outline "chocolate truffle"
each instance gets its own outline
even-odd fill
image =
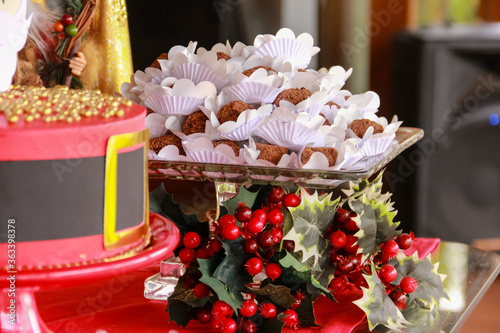
[[[175,145],[179,150],[179,154],[182,155],[186,156],[186,154],[182,146],[181,139],[175,135],[173,134],[167,134],[160,137],[150,139],[149,146],[149,148],[155,152],[157,155],[161,149],[168,145]]]
[[[209,120],[207,116],[200,110],[190,114],[187,118],[185,123],[183,127],[183,132],[185,135],[189,135],[195,133],[205,133],[206,121]]]
[[[155,67],[153,68],[161,69],[161,66],[158,60],[164,60],[162,59],[168,60],[168,53],[162,53],[151,65],[150,67]]]
[[[311,158],[312,154],[316,152],[320,152],[324,154],[327,158],[328,159],[329,167],[331,167],[335,165],[338,155],[338,153],[336,149],[332,147],[306,147],[303,151],[302,153],[301,160],[303,164],[306,164],[309,160]]]
[[[214,147],[216,147],[219,145],[223,144],[227,145],[232,148],[235,154],[235,156],[239,156],[239,154],[240,148],[236,142],[229,140],[218,140],[212,142]]]
[[[357,119],[353,121],[352,121],[349,127],[359,138],[363,138],[364,135],[367,129],[371,126],[375,129],[374,130],[373,134],[381,133],[385,130],[384,129],[381,125],[374,121],[367,119]]]
[[[277,71],[270,67],[264,66],[258,66],[251,68],[244,71],[241,73],[249,77],[258,69],[263,68],[267,70],[268,72],[271,71],[277,73]]]
[[[288,149],[284,147],[262,143],[256,143],[256,148],[261,151],[257,159],[261,159],[266,160],[276,165],[279,163],[283,155],[288,154]]]
[[[250,105],[242,101],[234,101],[225,105],[219,110],[217,114],[217,118],[220,124],[221,124],[228,121],[236,121],[238,117],[242,112],[246,110],[253,109]]]
[[[273,103],[277,106],[279,106],[281,100],[285,100],[290,102],[295,105],[312,96],[312,92],[307,89],[303,87],[301,88],[290,88],[283,91],[277,96]]]
[[[227,61],[227,60],[231,59],[231,56],[227,54],[224,52],[216,52],[217,56],[217,60],[223,59]]]

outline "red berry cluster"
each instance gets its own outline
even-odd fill
[[[64,14],[59,20],[54,23],[53,28],[56,33],[59,33],[59,37],[63,38],[67,36],[68,37],[75,37],[78,32],[78,28],[73,24],[74,20],[72,16],[68,14]]]
[[[283,237],[284,214],[280,211],[282,207],[297,207],[300,203],[300,198],[294,193],[287,193],[280,187],[274,187],[267,197],[266,206],[254,211],[244,203],[240,203],[235,210],[234,215],[228,214],[222,216],[214,223],[213,232],[223,241],[232,241],[241,237],[243,241],[243,252],[252,255],[243,265],[247,273],[253,276],[263,272],[272,280],[278,279],[281,275],[281,265],[270,260],[274,252],[278,250]],[[206,306],[197,310],[197,318],[200,323],[205,324],[210,323],[214,332],[231,333],[238,330],[244,333],[252,333],[257,331],[257,326],[251,318],[258,313],[264,319],[273,319],[279,314],[276,306],[272,303],[262,302],[259,306],[254,295],[249,294],[239,310],[239,320],[233,320],[234,311],[225,301],[217,300],[210,308]],[[184,263],[191,263],[196,258],[203,258],[199,255],[200,247],[203,242],[195,232],[187,232],[183,238],[183,248],[178,255]],[[280,317],[286,327],[298,327],[299,322],[296,310],[306,298],[303,293],[297,292],[292,295],[296,302],[288,309],[281,309]],[[196,297],[207,297],[211,291],[209,287],[199,281],[199,277],[199,272],[184,277],[184,287],[192,288]],[[209,240],[207,248],[213,248],[214,240]],[[283,247],[290,247],[290,243]]]
[[[195,261],[196,258],[203,259],[210,259],[214,253],[219,251],[221,249],[221,245],[220,241],[216,238],[206,239],[202,239],[199,234],[193,231],[190,231],[185,234],[182,239],[182,247],[178,255],[179,259],[185,264],[189,264]]]
[[[380,280],[384,283],[387,293],[398,307],[400,309],[406,308],[406,295],[414,291],[417,287],[417,283],[412,277],[405,277],[397,287],[390,284],[397,278],[397,272],[394,266],[388,264],[389,260],[395,257],[400,250],[405,250],[411,247],[413,242],[413,234],[402,233],[393,240],[388,240],[381,245],[379,250],[373,257],[361,262],[362,255],[357,253],[359,246],[355,245],[358,239],[354,234],[360,229],[352,218],[357,215],[345,209],[339,208],[335,214],[333,226],[328,232],[332,248],[330,253],[330,257],[336,265],[334,276],[329,286],[335,296],[344,292],[349,293],[362,287],[368,288],[368,285],[362,274],[371,274],[370,262],[375,263]]]
[[[388,264],[388,261],[396,256],[400,250],[407,250],[412,246],[414,237],[413,234],[402,233],[393,240],[388,240],[381,245],[379,253],[377,253],[373,259],[374,263],[377,265],[379,278],[386,287],[386,292],[400,310],[406,309],[407,294],[412,293],[417,288],[418,284],[414,278],[408,276],[402,279],[399,285],[391,285],[391,283],[397,279],[397,271],[394,266]]]
[[[281,210],[282,206],[289,207],[297,207],[300,203],[300,198],[294,193],[286,194],[282,187],[274,187],[267,197],[266,207],[260,208],[253,211],[244,203],[239,203],[238,207],[235,209],[234,216],[229,214],[223,216],[218,220],[215,228],[215,232],[221,235],[222,239],[231,241],[236,239],[241,236],[244,240],[243,245],[243,251],[254,256],[247,260],[244,269],[252,276],[259,274],[264,269],[267,276],[273,280],[277,279],[281,274],[281,267],[275,263],[267,262],[274,252],[278,249],[283,237],[283,229],[284,215]],[[242,226],[240,227],[237,222]]]
[[[364,273],[369,273],[369,267],[368,262],[361,262],[361,254],[357,254],[359,246],[355,245],[358,239],[354,234],[360,229],[352,218],[357,215],[345,209],[339,208],[335,214],[332,226],[328,233],[332,248],[330,255],[331,260],[336,264],[335,276],[329,286],[334,295],[345,291],[347,286],[353,285],[357,288],[368,286],[362,275]]]

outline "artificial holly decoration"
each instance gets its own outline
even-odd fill
[[[208,223],[195,222],[195,215],[185,215],[169,196],[161,202],[152,201],[152,206],[176,223],[184,236],[180,248],[176,252],[187,267],[186,273],[181,277],[168,303],[169,319],[183,327],[193,320],[209,324],[214,332],[278,332],[284,327],[316,326],[313,303],[321,296],[332,300],[353,302],[365,312],[370,329],[380,325],[398,329],[411,324],[415,310],[431,312],[435,310],[440,298],[447,297],[443,290],[442,278],[428,258],[421,260],[415,255],[407,256],[402,252],[413,243],[413,234],[402,234],[397,228],[399,223],[394,221],[395,213],[389,194],[382,194],[381,173],[373,182],[365,181],[350,184],[341,196],[302,189],[291,191],[278,187],[241,187],[237,196],[223,203],[221,218],[212,222],[211,232]],[[161,198],[156,191],[165,191],[161,187],[151,194],[151,198]],[[198,254],[200,248],[205,250],[203,257]]]

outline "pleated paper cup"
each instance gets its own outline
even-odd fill
[[[166,121],[165,117],[155,113],[150,113],[146,118],[145,123],[146,121],[146,126],[149,130],[149,132],[150,138],[154,138],[162,136],[167,132],[167,129],[165,125],[165,121]]]
[[[234,94],[239,99],[249,104],[258,103],[264,103],[268,104],[272,103],[283,89],[284,88],[278,88],[261,83],[257,82],[242,82],[235,85],[229,86],[224,88],[224,91]]]
[[[345,104],[346,108],[352,105],[356,105],[358,111],[363,115],[367,113],[376,113],[380,105],[380,98],[378,94],[372,91],[367,92],[362,94],[353,95],[346,100]]]
[[[220,78],[209,68],[207,66],[195,63],[186,63],[173,67],[169,74],[179,79],[182,78],[186,78],[197,84],[203,81],[207,81],[212,82],[219,90],[227,82],[227,78]]]
[[[235,156],[233,149],[227,145],[221,144],[214,148],[211,139],[201,137],[196,139],[192,141],[184,141],[183,146],[187,154],[194,162],[205,163],[234,164],[244,164],[245,160],[244,157],[239,156]]]
[[[266,123],[254,131],[253,134],[262,138],[271,144],[285,147],[292,151],[299,151],[305,146],[311,144],[316,147],[325,145],[325,137],[318,131],[316,129],[310,128],[298,122],[271,121]]]
[[[176,115],[180,116],[185,115],[189,115],[195,111],[203,104],[204,100],[192,97],[184,96],[174,96],[163,94],[164,95],[157,94],[153,94],[147,98],[144,102],[144,106],[154,111],[159,114],[166,115]]]
[[[272,109],[272,105],[265,105],[256,110],[253,109],[244,111],[239,115],[236,122],[230,121],[225,122],[216,128],[217,132],[223,137],[235,141],[242,141],[248,139],[251,133],[259,127],[259,125],[263,123],[263,118],[271,113]]]

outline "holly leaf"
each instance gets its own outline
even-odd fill
[[[356,223],[360,229],[355,235],[358,239],[357,243],[360,247],[361,252],[365,258],[370,256],[377,252],[381,244],[392,239],[401,233],[397,228],[401,222],[394,222],[396,211],[392,210],[392,205],[388,205],[386,202],[375,199],[370,199],[364,194],[356,199],[348,199],[349,207],[358,215],[352,218]]]
[[[321,293],[331,297],[330,291],[319,282],[314,276],[313,271],[310,270],[299,261],[293,256],[287,252],[286,256],[283,257],[279,262],[282,267],[283,267],[281,276],[280,277],[280,281],[284,284],[290,286],[296,287],[299,285],[304,283],[307,284],[308,292],[312,294],[314,300]]]
[[[181,206],[175,202],[172,195],[167,193],[163,183],[150,193],[149,197],[150,211],[161,215],[172,221],[177,227],[182,235],[190,231],[195,231],[203,238],[208,238],[209,234],[209,226],[207,222],[200,222],[195,214],[190,214],[188,215],[184,213]]]
[[[250,283],[253,281],[252,277],[244,270],[244,265],[251,256],[243,251],[243,244],[244,240],[239,236],[238,239],[231,241],[225,241],[221,244],[225,251],[225,257],[213,273],[213,277],[225,283],[230,290],[236,290],[241,291],[246,283]]]
[[[306,299],[302,301],[301,305],[295,310],[298,316],[300,325],[304,327],[316,327],[318,326],[315,321],[315,317],[312,298],[310,294],[306,294]]]
[[[177,326],[181,327],[185,327],[192,319],[196,319],[196,315],[197,309],[186,303],[180,300],[172,299],[169,298],[167,306],[167,311],[169,315],[169,322],[175,322]]]
[[[386,293],[385,287],[378,277],[377,273],[370,275],[364,275],[369,287],[367,288],[361,287],[363,290],[363,297],[352,302],[355,304],[366,313],[370,331],[372,330],[378,325],[384,325],[391,329],[399,330],[405,325],[409,324],[394,303]],[[372,264],[372,272],[376,272],[375,266]]]
[[[291,307],[295,300],[290,293],[290,288],[283,285],[266,284],[267,285],[258,289],[245,286],[245,292],[255,294],[258,301],[260,304],[264,301],[270,301],[276,305],[280,306],[286,309]]]
[[[406,320],[412,323],[412,326],[407,330],[411,333],[422,333],[426,332],[437,323],[439,322],[440,317],[439,313],[437,309],[431,310],[417,304],[417,302],[411,302],[402,312]]]
[[[332,193],[319,199],[317,191],[310,195],[305,189],[301,188],[301,205],[289,209],[292,220],[292,227],[289,226],[285,229],[289,230],[282,239],[287,240],[291,240],[295,242],[295,253],[301,252],[302,256],[301,263],[307,263],[308,269],[321,268],[316,266],[320,257],[326,253],[328,243],[325,239],[324,236],[331,224],[340,199],[331,200]],[[313,261],[308,261],[312,257]]]
[[[349,182],[349,189],[343,191],[348,198],[355,199],[365,195],[370,199],[376,199],[380,201],[387,201],[392,194],[388,193],[384,194],[383,196],[382,192],[383,183],[382,185],[383,172],[385,171],[381,171],[375,179],[371,183],[368,179],[360,180],[362,181]]]
[[[445,298],[448,299],[448,296],[444,290],[443,282],[444,276],[437,272],[438,264],[433,265],[430,259],[430,254],[421,261],[418,257],[419,254],[415,253],[409,257],[402,255],[397,256],[398,261],[394,266],[398,273],[398,278],[392,283],[396,285],[400,283],[403,277],[409,276],[413,278],[417,281],[418,285],[417,289],[413,292],[409,294],[409,302],[417,300],[423,303],[427,307],[433,309],[437,307],[441,298]]]
[[[258,327],[258,332],[261,333],[271,333],[282,332],[283,326],[284,328],[284,323],[283,321],[278,319],[279,318],[272,318],[274,319],[270,319],[264,320],[263,324]]]
[[[226,284],[221,281],[213,276],[214,273],[218,266],[220,262],[217,253],[222,251],[218,251],[211,259],[198,259],[199,269],[202,273],[202,278],[201,276],[200,281],[211,287],[213,291],[217,294],[218,299],[225,301],[228,304],[234,309],[236,314],[239,308],[241,308],[243,302],[243,298],[240,292],[234,289],[229,289]]]
[[[248,207],[252,208],[254,204],[259,193],[259,189],[255,192],[249,191],[245,186],[241,186],[237,195],[229,200],[223,202],[222,205],[227,209],[227,213],[233,215],[240,202],[245,203]]]

